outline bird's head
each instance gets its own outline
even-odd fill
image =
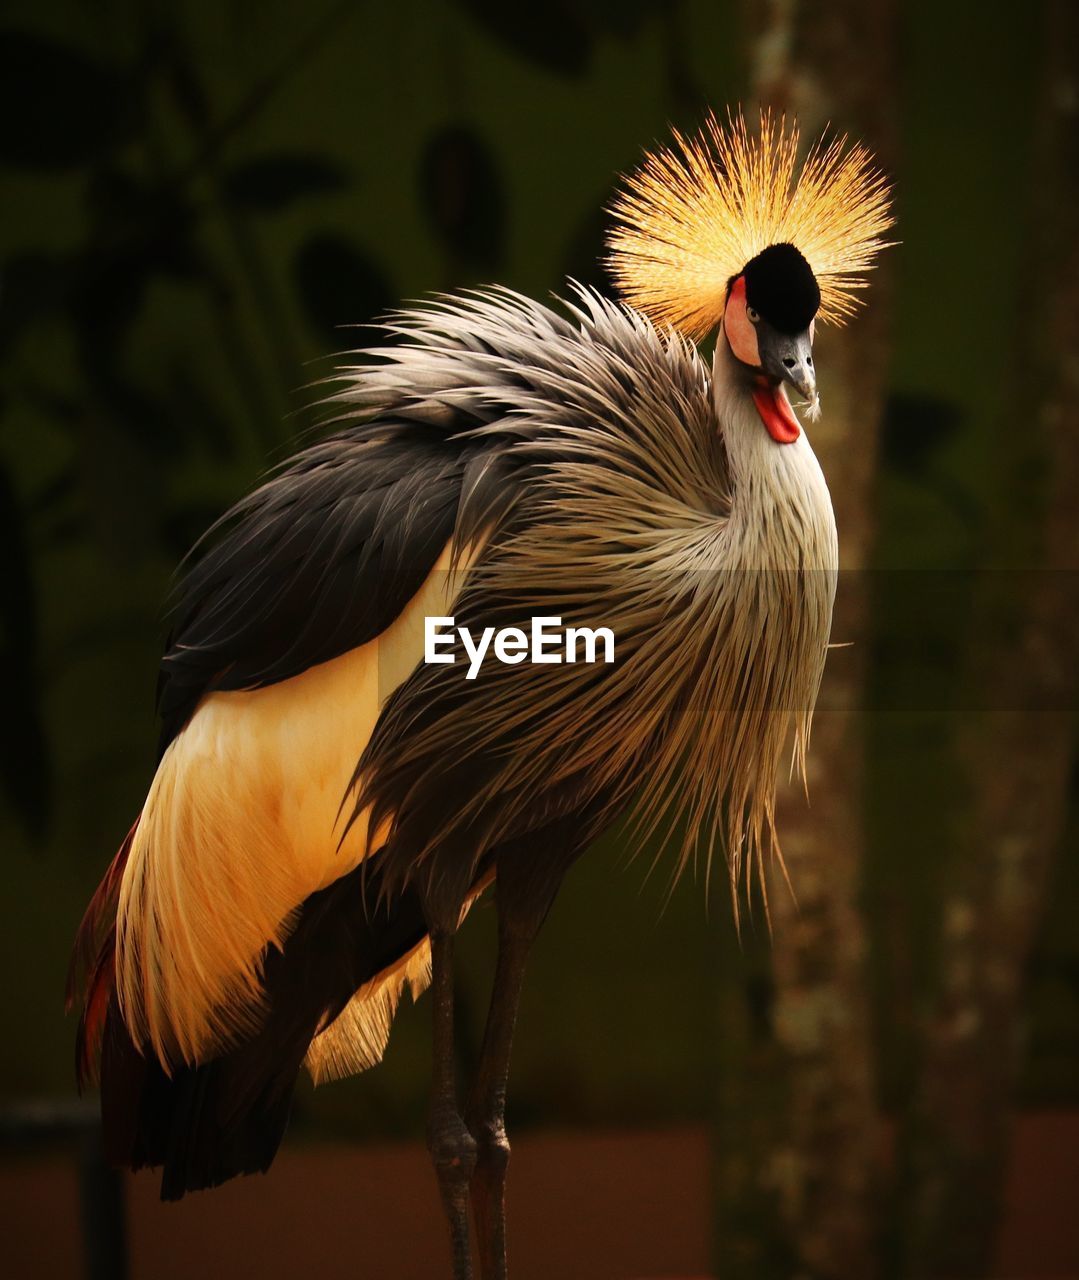
[[[778,444],[793,443],[801,431],[786,391],[789,386],[805,398],[811,419],[820,411],[812,349],[816,321],[842,323],[854,310],[863,279],[891,224],[888,187],[861,146],[848,147],[846,139],[816,143],[800,166],[798,128],[762,112],[759,133],[752,137],[741,115],[722,127],[713,115],[694,139],[675,134],[675,147],[650,154],[612,206],[616,224],[609,238],[609,268],[627,301],[659,323],[670,324],[697,340],[717,330],[717,348],[728,350],[765,428]]]
[[[812,353],[814,326],[822,295],[811,267],[799,250],[789,243],[772,244],[755,256],[729,284],[718,340],[727,342],[732,355],[745,370],[758,413],[772,438],[778,443],[792,443],[801,432],[784,387],[787,383],[805,397],[813,414],[819,402]]]

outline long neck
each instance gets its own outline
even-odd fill
[[[743,369],[732,355],[723,333],[719,332],[713,364],[713,393],[718,421],[724,437],[731,480],[730,536],[732,548],[747,567],[811,568],[835,571],[838,566],[837,536],[830,497],[824,476],[804,430],[793,444],[779,444],[772,439],[757,413]]]

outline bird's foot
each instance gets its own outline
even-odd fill
[[[435,1169],[445,1213],[450,1226],[454,1280],[473,1280],[469,1228],[469,1189],[477,1164],[477,1143],[458,1114],[433,1115],[428,1128],[428,1147]]]
[[[495,1123],[473,1125],[478,1141],[478,1155],[471,1186],[471,1199],[480,1258],[482,1280],[506,1280],[507,1270],[505,1204],[505,1186],[510,1154],[510,1146],[503,1124]]]

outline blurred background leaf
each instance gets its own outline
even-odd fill
[[[140,114],[140,86],[124,73],[92,60],[76,48],[30,30],[8,28],[0,31],[0,162],[22,170],[39,171],[62,170],[85,164],[109,147],[134,135]]]
[[[339,191],[347,185],[346,175],[338,165],[324,158],[299,152],[282,152],[258,157],[236,165],[224,175],[223,186],[228,198],[238,205],[259,212],[279,212],[308,197]]]
[[[425,143],[419,162],[419,200],[433,230],[448,255],[454,280],[491,279],[504,261],[506,200],[497,160],[490,146],[469,125],[455,124],[442,128]]]
[[[23,513],[7,470],[0,467],[0,547],[4,547],[0,575],[0,666],[5,682],[4,711],[0,719],[0,782],[9,804],[21,818],[32,840],[39,841],[46,835],[51,814],[52,786],[51,768],[41,714],[42,693],[38,663],[39,642],[36,593]]]
[[[354,331],[345,326],[355,326],[358,316],[376,318],[398,302],[388,278],[378,263],[340,235],[323,232],[310,236],[297,250],[293,268],[298,296],[308,319],[330,351],[340,351],[358,343]]]
[[[508,5],[495,0],[456,0],[457,4],[495,39],[517,56],[547,71],[563,76],[579,76],[586,70],[592,56],[593,40],[587,24],[583,19],[580,6],[569,0],[554,0],[547,4]]]

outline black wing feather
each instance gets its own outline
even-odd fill
[[[401,423],[395,431],[380,422],[351,427],[304,451],[233,508],[206,536],[178,585],[171,632],[158,677],[158,710],[162,718],[161,753],[181,730],[204,694],[214,689],[251,689],[283,681],[373,639],[390,625],[425,580],[456,527],[464,478],[474,472],[482,447]]]

